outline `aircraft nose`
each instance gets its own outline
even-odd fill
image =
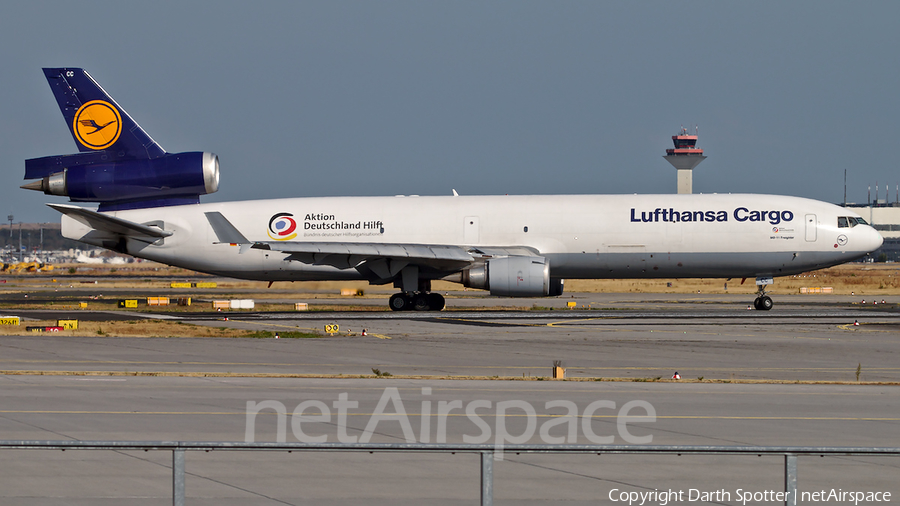
[[[866,232],[864,239],[865,249],[870,252],[874,251],[881,247],[884,241],[882,235],[876,230],[870,226]]]

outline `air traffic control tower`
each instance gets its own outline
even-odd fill
[[[696,143],[698,139],[697,132],[693,135],[688,135],[686,128],[682,127],[680,135],[672,136],[674,145],[674,149],[667,149],[665,158],[671,165],[677,169],[677,194],[692,194],[692,170],[707,157],[703,155],[703,150],[696,147]]]

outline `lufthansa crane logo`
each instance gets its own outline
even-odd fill
[[[285,241],[293,239],[297,236],[296,230],[297,226],[296,222],[292,217],[293,215],[289,213],[278,213],[270,218],[268,229],[268,234],[270,238],[279,241]]]
[[[83,146],[96,150],[106,149],[117,141],[122,130],[121,117],[115,106],[103,100],[95,100],[83,104],[76,112],[73,123],[73,130],[76,138]]]

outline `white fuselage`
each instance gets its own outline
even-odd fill
[[[448,245],[480,248],[526,248],[548,259],[553,278],[658,278],[783,276],[843,263],[863,256],[881,246],[882,238],[871,226],[838,227],[838,216],[859,217],[855,212],[832,204],[798,197],[745,194],[709,194],[705,195],[602,195],[386,197],[327,197],[228,202],[119,211],[108,214],[138,223],[155,223],[173,234],[153,245],[129,239],[126,251],[135,256],[199,271],[246,279],[286,280],[362,279],[356,270],[286,260],[286,253],[219,244],[204,212],[219,212],[250,241],[273,241]],[[63,216],[64,236],[102,246],[102,235],[72,217]],[[285,236],[287,221],[281,220],[282,229],[270,229],[272,218],[286,212],[297,228]]]

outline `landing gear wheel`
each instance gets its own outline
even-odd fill
[[[439,294],[434,293],[427,294],[428,303],[430,310],[435,311],[441,311],[445,306],[445,300],[443,296]]]
[[[394,294],[390,297],[389,304],[392,311],[441,311],[445,306],[445,301],[444,297],[437,293],[417,292],[413,294],[401,293]]]
[[[389,301],[389,305],[392,311],[403,311],[412,309],[412,302],[406,294],[402,293],[398,293],[391,296]]]
[[[768,311],[772,308],[774,304],[771,298],[766,295],[765,289],[767,285],[765,283],[772,284],[772,278],[765,278],[757,277],[757,283],[758,287],[757,296],[754,302],[755,309]]]
[[[414,296],[414,309],[417,311],[427,311],[431,309],[429,304],[430,300],[429,294],[419,293]]]

